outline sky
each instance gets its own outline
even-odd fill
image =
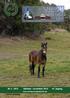
[[[65,10],[66,9],[70,9],[70,0],[40,0],[43,1],[46,3],[51,3],[49,4],[53,3],[57,5],[64,5]]]

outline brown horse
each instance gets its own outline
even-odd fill
[[[47,42],[45,42],[41,44],[41,49],[39,51],[35,51],[35,50],[30,52],[29,55],[29,61],[30,65],[29,66],[31,75],[34,75],[35,65],[38,64],[38,79],[40,76],[40,65],[42,65],[42,75],[44,78],[45,65],[46,65],[47,57],[46,55],[47,51]]]

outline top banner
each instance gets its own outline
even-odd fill
[[[64,22],[64,6],[23,6],[22,9],[22,22]]]

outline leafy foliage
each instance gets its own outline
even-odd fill
[[[5,14],[3,12],[4,4],[4,0],[0,0],[0,34],[5,35],[12,35],[13,36],[17,35],[24,36],[22,35],[31,36],[29,37],[33,36],[31,37],[36,36],[37,37],[38,36],[45,31],[48,31],[57,27],[60,27],[68,30],[69,32],[70,30],[70,8],[69,10],[65,10],[65,22],[60,24],[61,23],[53,23],[55,24],[51,23],[22,23],[21,19],[22,15],[22,6],[25,5],[36,5],[37,7],[37,5],[52,6],[57,6],[55,4],[51,4],[51,5],[48,3],[45,4],[44,2],[40,2],[39,0],[17,0],[17,2],[19,9],[19,13],[14,17],[9,17],[5,16]]]

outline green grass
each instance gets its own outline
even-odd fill
[[[17,41],[18,40],[13,40],[6,38],[0,39],[0,86],[32,86],[70,86],[70,33],[66,32],[62,33],[63,32],[57,33],[49,32],[45,32],[44,37],[45,38],[49,40],[47,40],[48,44],[48,50],[47,55],[48,59],[46,65],[45,77],[43,79],[42,75],[40,79],[37,78],[37,65],[35,71],[35,76],[31,76],[29,72],[28,65],[29,67],[28,56],[29,52],[34,49],[38,50],[40,49],[41,39],[37,40],[30,40],[26,39]],[[40,95],[37,94],[33,96],[34,95],[28,95],[24,94],[26,95],[14,96],[13,95],[10,97],[10,95],[0,95],[6,98],[9,97],[7,98],[20,98],[24,97],[29,98],[57,98],[58,95],[58,98],[69,98],[70,96],[70,95],[66,94],[68,95],[61,94],[61,95],[52,94],[44,95],[46,94]],[[48,39],[49,38],[51,39]]]
[[[40,46],[41,40],[25,40],[27,39],[23,40],[17,41],[6,39],[1,39],[0,42],[0,55],[1,53],[0,60],[0,85],[5,85],[5,86],[9,85],[12,86],[10,85],[29,86],[46,86],[44,85],[49,86],[47,85],[52,86],[59,86],[57,85],[62,86],[62,85],[66,86],[70,85],[69,81],[69,77],[68,76],[70,75],[69,71],[70,73],[70,54],[69,56],[70,52],[70,33],[56,33],[48,32],[47,34],[47,31],[44,35],[45,39],[49,38],[51,39],[46,41],[48,41],[48,53],[47,51],[48,60],[46,64],[46,75],[44,79],[46,80],[44,82],[42,76],[40,80],[37,79],[37,67],[36,65],[35,75],[34,77],[30,76],[30,74],[28,68],[28,55],[30,51],[34,49],[39,50],[40,48]],[[64,82],[66,82],[65,78],[66,79],[68,79],[67,83],[65,84],[64,85],[62,79],[63,77],[64,78]],[[57,79],[56,81],[57,83],[54,82],[55,77]],[[61,78],[61,85],[59,82],[60,78]],[[52,75],[54,76],[52,80],[51,74]],[[62,75],[62,78],[61,77],[58,78],[57,76],[61,76]],[[38,82],[38,81],[40,81],[39,85]],[[50,75],[50,80],[49,78]],[[65,76],[66,74],[66,78]],[[20,80],[21,78],[21,82]],[[31,82],[28,82],[29,81]]]

